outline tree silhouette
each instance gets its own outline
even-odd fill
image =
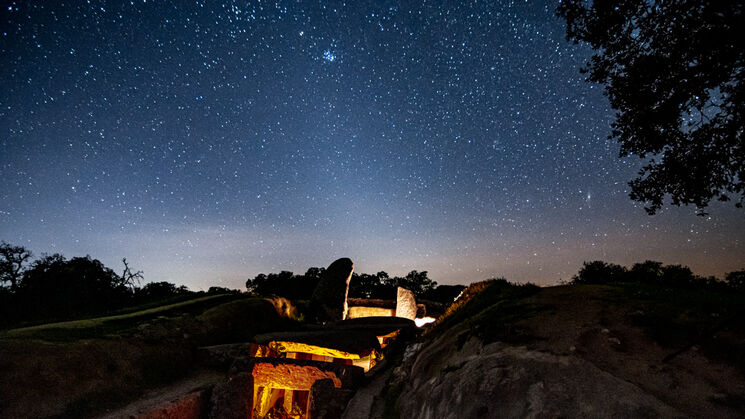
[[[733,289],[743,292],[745,292],[745,269],[741,270],[728,273],[725,279],[726,283]]]
[[[428,271],[421,271],[411,270],[404,278],[396,277],[391,280],[397,286],[405,288],[413,292],[417,298],[425,293],[433,289],[437,286],[436,282],[428,278]]]
[[[11,282],[11,290],[17,289],[19,281],[21,280],[25,263],[32,257],[32,253],[23,247],[21,246],[14,246],[4,242],[0,242],[0,282]]]
[[[142,288],[137,290],[136,295],[141,299],[145,301],[153,301],[190,293],[190,291],[184,286],[178,287],[172,283],[163,281],[159,282],[153,282],[145,284]]]
[[[374,275],[362,273],[360,274],[354,273],[350,282],[349,291],[349,297],[354,298],[362,298],[389,299],[396,298],[396,289],[395,285],[391,284],[391,280],[386,272],[381,271]]]
[[[583,265],[578,274],[573,277],[573,283],[586,284],[600,284],[621,281],[625,279],[627,275],[627,270],[622,266],[616,264],[603,262],[598,260],[599,261],[584,262]]]
[[[114,271],[106,267],[99,261],[90,257],[77,257],[67,260],[59,254],[45,256],[33,263],[29,269],[24,272],[24,276],[18,291],[21,298],[26,302],[30,317],[66,317],[101,312],[126,305],[131,300],[132,294],[128,287],[121,283],[121,279]]]
[[[630,182],[632,199],[646,203],[646,211],[652,215],[662,207],[664,196],[669,195],[673,205],[694,204],[702,215],[712,198],[724,201],[739,196],[736,207],[741,207],[745,197],[745,140],[742,133],[745,123],[745,38],[740,31],[745,18],[743,1],[658,1],[638,0],[602,1],[564,0],[559,5],[556,13],[567,21],[567,40],[588,42],[597,51],[581,71],[589,73],[588,81],[603,84],[611,105],[617,112],[610,136],[621,143],[621,156],[636,155],[648,159],[636,178]]]
[[[134,290],[140,283],[144,276],[142,271],[137,271],[133,272],[130,267],[125,257],[122,260],[124,267],[121,277],[120,275],[120,281],[123,285],[128,286],[130,290]]]
[[[248,291],[261,295],[275,295],[297,300],[306,300],[310,298],[325,269],[321,268],[312,267],[303,275],[295,275],[290,271],[282,271],[279,273],[271,273],[267,275],[262,273],[253,278],[246,281],[246,287]]]

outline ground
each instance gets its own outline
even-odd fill
[[[500,292],[497,287],[474,299],[433,329],[422,341],[423,346],[401,380],[404,386],[399,390],[396,417],[473,417],[481,415],[514,416],[568,415],[597,416],[645,416],[740,417],[745,415],[745,337],[741,295],[703,290],[675,289],[635,284],[620,284],[611,286],[572,285],[537,289],[521,288]],[[401,384],[393,381],[389,389]]]
[[[11,418],[60,416],[67,417],[91,416],[112,411],[147,395],[152,390],[187,383],[204,374],[198,359],[197,347],[250,340],[255,334],[275,330],[291,329],[296,322],[279,315],[272,302],[259,298],[229,294],[208,297],[120,315],[72,322],[56,323],[0,332],[0,417]]]
[[[720,291],[633,284],[599,285],[571,285],[543,288],[532,286],[517,287],[498,281],[472,287],[471,299],[457,303],[408,350],[387,359],[388,367],[357,394],[346,417],[362,418],[381,417],[585,416],[620,416],[745,417],[745,316],[742,295]],[[260,333],[298,328],[290,302],[266,300],[239,295],[201,299],[102,318],[4,331],[0,333],[0,417],[89,416],[139,411],[171,399],[174,395],[219,382],[224,366],[212,371],[199,361],[198,347],[250,340]]]

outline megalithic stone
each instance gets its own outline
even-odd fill
[[[413,292],[407,289],[398,286],[397,291],[396,317],[400,317],[405,318],[412,320],[416,319],[417,310],[417,306],[415,298]]]
[[[347,300],[349,285],[354,268],[353,262],[348,258],[342,258],[333,262],[325,271],[312,295],[311,304],[313,310],[317,321],[324,322],[345,320],[348,310]]]

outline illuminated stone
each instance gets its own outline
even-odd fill
[[[351,353],[336,349],[323,347],[297,342],[272,341],[267,345],[273,350],[279,352],[284,352],[305,353],[344,359],[357,359],[362,358],[360,354]]]
[[[395,330],[395,331],[382,335],[377,336],[378,339],[380,344],[381,348],[384,348],[399,335],[400,331],[401,330]]]
[[[347,317],[349,319],[369,317],[391,317],[395,316],[396,308],[371,307],[367,306],[350,306]]]
[[[289,364],[283,363],[278,364],[266,363],[259,363],[254,366],[252,374],[254,379],[254,386],[266,387],[278,389],[301,390],[309,390],[314,382],[321,379],[331,379],[336,387],[341,387],[342,383],[333,371],[325,371],[314,366]]]
[[[417,313],[417,306],[415,298],[413,292],[402,287],[398,287],[397,290],[396,317],[406,318],[410,320],[415,320]]]

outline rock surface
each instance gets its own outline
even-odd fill
[[[457,333],[450,333],[421,351],[416,358],[403,393],[399,399],[400,417],[437,418],[520,417],[681,417],[681,413],[634,385],[616,377],[579,358],[557,355],[499,343],[483,345],[475,338],[470,339],[457,351]]]
[[[322,277],[313,293],[311,300],[311,306],[315,313],[316,319],[321,322],[331,322],[345,319],[348,310],[347,299],[349,284],[354,268],[353,262],[348,258],[342,258],[333,262],[324,272]]]
[[[349,400],[352,396],[354,391],[336,388],[331,380],[327,379],[323,379],[315,382],[310,390],[309,417],[316,419],[335,419],[340,418]]]
[[[413,292],[407,289],[398,286],[397,291],[396,316],[397,317],[413,320],[416,318],[418,308],[416,302]]]
[[[328,378],[323,373],[328,373],[338,378],[340,386],[346,388],[357,388],[360,384],[364,375],[362,368],[354,366],[320,361],[289,359],[287,358],[239,358],[235,360],[228,373],[229,381],[235,376],[243,372],[256,375],[256,368],[282,368],[291,373],[287,376],[292,376],[292,371],[301,371],[306,368],[313,371],[312,374],[318,374],[318,379]],[[286,388],[278,380],[278,385],[274,388]],[[298,378],[302,375],[308,375],[304,372],[300,372]],[[309,389],[310,385],[306,386],[302,386],[305,390]],[[299,390],[302,387],[291,387]]]
[[[548,288],[519,300],[482,299],[475,307],[486,307],[462,321],[436,331],[413,356],[414,362],[404,361],[394,372],[389,388],[401,390],[396,398],[399,417],[436,418],[504,417],[699,417],[743,418],[745,409],[745,377],[741,365],[707,357],[702,351],[690,350],[668,362],[662,360],[676,348],[663,347],[633,321],[634,307],[618,290],[600,286],[560,286]],[[722,351],[732,350],[722,345]]]

